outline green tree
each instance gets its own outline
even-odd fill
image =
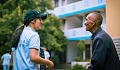
[[[25,12],[30,9],[35,9],[40,11],[38,4],[40,3],[35,0],[8,0],[6,1],[1,3],[0,6],[0,14],[1,12],[0,17],[0,50],[1,54],[5,53],[5,51],[6,49],[10,49],[10,44],[12,35],[15,30],[18,26],[23,24],[23,20]]]
[[[1,22],[0,20],[0,46],[1,50],[0,51],[4,51],[4,53],[6,49],[10,49],[10,43],[12,35],[17,26],[21,25],[22,23],[22,17],[23,17],[20,10],[20,9],[19,5],[15,10],[13,10],[11,14],[7,14],[3,15],[3,18],[0,18]]]
[[[80,40],[77,45],[78,48],[80,53],[80,57],[82,60],[83,56],[83,52],[85,49],[84,43]]]
[[[11,38],[13,33],[17,27],[18,26],[23,24],[23,21],[25,13],[30,9],[34,9],[40,11],[42,13],[43,13],[47,10],[45,9],[53,9],[52,4],[49,0],[42,0],[42,2],[40,1],[41,2],[34,0],[6,0],[6,1],[1,3],[0,6],[0,53],[2,54],[4,53],[6,49],[10,49],[10,44]],[[59,51],[63,51],[67,43],[67,41],[66,37],[64,37],[63,33],[60,29],[60,21],[58,21],[58,18],[49,14],[48,18],[43,22],[42,29],[38,31],[40,35],[41,39],[41,45],[47,45],[48,49],[51,50]],[[44,5],[43,3],[44,1]]]
[[[42,13],[46,12],[46,10],[50,9],[54,9],[53,4],[51,1],[47,0],[40,0],[40,2],[38,6],[39,6]]]
[[[56,16],[50,15],[49,16],[44,22],[40,31],[39,31],[41,39],[41,45],[46,45],[48,49],[48,50],[61,51],[62,52],[65,48],[67,44],[67,39],[64,35],[62,31],[60,29],[60,24],[61,26],[60,22],[61,23]]]

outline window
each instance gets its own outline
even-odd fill
[[[59,6],[58,3],[59,5],[58,0],[55,0],[55,7],[57,7]]]

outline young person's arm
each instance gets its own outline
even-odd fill
[[[3,62],[4,58],[3,60],[3,55],[2,55],[1,59]]]
[[[10,61],[13,65],[13,50],[11,53],[11,57]]]
[[[11,61],[13,61],[13,50],[11,53]]]
[[[53,68],[54,67],[54,63],[48,60],[46,60],[42,58],[39,56],[38,55],[38,50],[36,49],[30,49],[29,52],[30,60],[35,63],[38,64],[46,65],[50,68]]]
[[[2,57],[1,60],[3,61]]]

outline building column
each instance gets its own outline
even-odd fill
[[[113,38],[117,38],[120,37],[120,0],[106,0],[106,30],[109,35]]]
[[[62,6],[62,0],[59,0],[59,7]]]
[[[120,0],[106,0],[106,32],[112,37],[116,47],[118,53],[119,59],[120,57]]]

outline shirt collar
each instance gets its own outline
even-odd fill
[[[98,28],[93,34],[91,37],[92,41],[93,40],[95,36],[96,36],[98,32],[102,30],[101,28]]]
[[[35,32],[35,30],[30,27],[25,27],[26,30],[31,30]]]

